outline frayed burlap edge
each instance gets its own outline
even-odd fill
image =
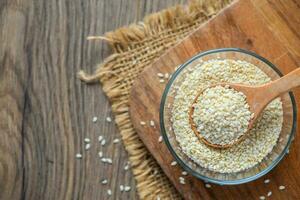
[[[120,131],[124,145],[129,155],[133,173],[137,183],[137,190],[141,199],[157,199],[158,195],[162,199],[180,199],[179,195],[143,144],[136,133],[130,120],[128,102],[130,89],[136,77],[143,69],[157,58],[167,49],[175,44],[194,30],[201,24],[217,13],[220,9],[229,4],[230,0],[196,0],[185,6],[176,6],[150,15],[144,18],[142,22],[118,29],[112,32],[107,33],[104,37],[100,36],[90,37],[88,39],[95,40],[99,39],[107,41],[113,49],[113,54],[106,59],[97,69],[92,75],[88,75],[82,71],[78,72],[78,77],[82,80],[88,83],[100,80],[104,91],[110,100],[115,117],[116,123]],[[146,48],[145,54],[136,53]],[[144,57],[139,62],[139,55]]]

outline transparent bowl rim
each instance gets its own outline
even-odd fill
[[[279,156],[274,160],[272,164],[262,171],[252,176],[245,178],[234,180],[222,180],[210,178],[203,175],[195,171],[188,166],[177,154],[173,148],[171,144],[167,135],[164,123],[164,111],[166,99],[170,89],[174,81],[183,69],[187,67],[191,63],[197,59],[207,55],[216,53],[225,52],[237,52],[245,54],[252,56],[268,65],[270,67],[281,77],[283,75],[279,69],[276,66],[266,59],[251,51],[239,48],[221,48],[217,49],[213,49],[199,53],[191,58],[180,66],[174,73],[171,78],[168,82],[166,86],[161,99],[159,115],[160,119],[161,134],[162,134],[164,141],[172,155],[182,168],[190,174],[197,178],[201,179],[208,182],[217,184],[222,185],[234,185],[246,183],[257,179],[261,177],[271,171],[282,159],[286,154],[290,146],[295,133],[297,122],[297,110],[294,95],[292,92],[288,92],[292,103],[293,111],[293,121],[292,128],[287,144]]]

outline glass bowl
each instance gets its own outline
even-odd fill
[[[283,126],[279,137],[280,139],[269,154],[258,164],[251,168],[246,170],[234,173],[219,173],[200,166],[191,160],[181,149],[176,139],[176,135],[173,131],[171,119],[172,104],[176,93],[176,86],[180,85],[184,79],[185,75],[195,68],[200,61],[205,61],[213,59],[224,59],[243,60],[253,64],[260,68],[264,72],[273,80],[281,76],[282,76],[281,72],[270,62],[264,58],[252,52],[246,50],[234,48],[224,48],[220,49],[216,49],[200,53],[181,65],[174,73],[165,88],[162,98],[160,108],[160,123],[162,135],[167,146],[176,161],[190,174],[205,181],[222,185],[231,185],[240,184],[252,181],[264,175],[274,168],[282,159],[287,152],[295,134],[296,124],[296,106],[294,96],[291,92],[283,95],[281,97],[283,108]]]

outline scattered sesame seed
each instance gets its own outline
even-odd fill
[[[283,140],[283,138],[281,138],[280,137],[279,142],[282,142]]]
[[[92,121],[95,123],[96,121],[97,123],[98,118],[97,117],[93,117]]]
[[[185,176],[189,174],[185,171],[181,171],[183,172],[181,174]]]
[[[124,192],[125,191],[127,192],[131,190],[131,187],[129,186],[125,186],[124,188]]]
[[[108,188],[107,193],[110,197],[112,195],[112,191],[109,189]]]
[[[108,122],[112,122],[112,121],[111,117],[106,117],[106,121]]]
[[[92,141],[88,138],[84,138],[84,142],[87,143],[91,142]]]
[[[78,153],[77,153],[75,157],[79,159],[83,158],[82,157],[82,154]]]
[[[171,166],[173,166],[177,165],[177,162],[176,161],[172,161],[171,164]]]
[[[108,180],[106,179],[104,179],[100,182],[104,185],[108,183]]]
[[[100,143],[103,139],[103,136],[101,134],[98,138],[98,140]]]
[[[260,196],[259,199],[261,200],[265,200],[265,197],[264,196]]]
[[[181,181],[180,179],[179,183],[184,185],[185,183],[185,181]]]
[[[119,143],[120,140],[117,138],[113,140],[113,142],[114,144]]]
[[[155,122],[152,120],[150,120],[149,124],[150,122],[150,126],[154,127],[155,126]]]
[[[98,155],[101,159],[103,156],[103,152],[101,150],[99,153],[98,151]]]
[[[267,194],[268,198],[269,197],[273,194],[272,193],[270,190]]]
[[[169,73],[165,73],[164,78],[167,79],[169,78]]]
[[[132,62],[133,64],[134,65],[138,62],[135,60]]]
[[[110,164],[112,164],[112,159],[108,158],[106,158],[106,162]]]
[[[211,188],[211,185],[207,183],[205,185],[206,188]]]
[[[279,190],[284,190],[285,188],[285,186],[281,185],[280,187],[279,185]]]
[[[140,125],[144,126],[145,124],[146,126],[146,122],[142,121],[140,121]]]
[[[106,143],[106,140],[104,138],[101,142],[101,144],[103,147]]]
[[[164,79],[160,79],[159,81],[160,83],[164,83],[166,81]]]
[[[101,160],[104,164],[105,162],[106,164],[107,160],[106,158],[102,158]]]
[[[289,149],[287,149],[286,153],[289,154]]]
[[[161,200],[160,196],[157,196],[156,200]]]
[[[126,172],[129,168],[129,165],[127,165],[129,164],[125,165],[124,169]]]
[[[85,146],[85,150],[89,150],[91,146],[90,142],[89,144],[88,142]]]
[[[122,185],[120,185],[120,190],[121,192],[124,191],[124,186]]]
[[[264,180],[265,185],[266,184],[270,182],[270,179],[265,179],[267,180]]]
[[[159,143],[161,143],[163,139],[162,136],[159,136],[159,140],[158,138]]]
[[[157,76],[161,78],[163,78],[165,76],[161,73],[157,73]]]

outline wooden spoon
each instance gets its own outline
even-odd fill
[[[207,145],[216,148],[228,148],[242,141],[253,126],[255,122],[258,118],[261,113],[264,109],[270,102],[284,93],[285,93],[296,87],[300,86],[300,68],[299,68],[276,80],[266,84],[258,86],[252,86],[239,84],[225,83],[221,83],[210,87],[215,87],[218,85],[224,86],[227,85],[232,88],[245,94],[247,102],[250,108],[251,113],[254,113],[254,117],[250,121],[248,126],[248,130],[234,142],[226,145],[214,144],[204,138],[198,130],[196,125],[193,119],[194,107],[192,106],[190,107],[189,116],[189,120],[192,129],[201,141],[202,141]],[[196,96],[192,104],[195,104],[200,95],[204,92],[200,91]]]

